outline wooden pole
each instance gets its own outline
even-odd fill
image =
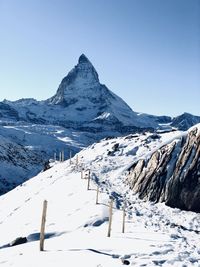
[[[108,230],[107,237],[110,237],[111,236],[111,232],[112,220],[112,213],[113,203],[113,199],[110,200],[109,213],[109,221]]]
[[[78,168],[78,154],[76,157],[76,165]]]
[[[43,205],[42,219],[41,224],[40,239],[40,251],[43,251],[44,250],[44,246],[45,232],[46,215],[47,209],[47,200],[44,200]]]
[[[62,152],[59,152],[59,160],[61,163],[62,159]]]
[[[88,172],[88,179],[87,190],[91,189],[90,188],[90,169]]]
[[[64,149],[62,152],[62,160],[64,163]]]
[[[72,162],[71,161],[72,154],[70,149],[70,166]]]
[[[99,186],[97,186],[96,197],[96,204],[98,204],[99,190]]]
[[[123,210],[123,214],[122,227],[122,233],[126,232],[125,231],[125,221],[126,213],[125,208],[126,208],[124,203]]]

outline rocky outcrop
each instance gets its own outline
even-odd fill
[[[146,159],[140,159],[129,169],[128,182],[134,193],[138,193],[140,198],[156,202],[164,202],[169,206],[192,211],[200,212],[200,201],[199,203],[200,195],[200,133],[198,127],[194,127],[185,135],[163,146],[152,154],[150,158]]]
[[[0,166],[1,170],[0,177],[0,195],[1,195],[11,190],[20,184],[21,184],[29,178],[37,174],[42,168],[44,162],[45,152],[33,151],[31,148],[23,146],[14,142],[10,141],[9,138],[6,138],[0,135]],[[17,140],[17,136],[15,139]]]

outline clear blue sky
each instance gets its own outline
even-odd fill
[[[200,0],[0,0],[0,100],[6,99],[13,100],[32,97],[39,100],[46,99],[55,93],[61,80],[76,63],[80,54],[84,53],[91,61],[99,74],[100,81],[126,101],[133,110],[154,114],[178,115],[186,111],[200,116]]]

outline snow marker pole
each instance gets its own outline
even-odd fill
[[[81,179],[83,179],[83,169],[81,167]]]
[[[44,251],[44,247],[45,231],[46,216],[47,208],[47,200],[44,200],[43,205],[42,219],[41,224],[40,239],[40,251]]]
[[[108,230],[107,237],[110,237],[111,236],[111,232],[112,218],[112,213],[113,203],[113,199],[110,199],[109,214],[109,221]]]
[[[90,188],[90,169],[88,172],[88,179],[87,190],[91,189]]]
[[[76,165],[78,168],[78,154],[76,157]]]
[[[70,166],[72,162],[71,161],[72,154],[70,149]]]
[[[126,213],[125,208],[126,208],[124,203],[123,210],[123,214],[122,227],[122,233],[126,232],[125,231],[125,221]]]
[[[99,186],[97,186],[96,195],[96,204],[98,204],[99,190]]]

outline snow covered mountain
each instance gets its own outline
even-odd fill
[[[188,113],[185,113],[181,114],[181,115],[174,118],[173,119],[171,125],[171,126],[176,128],[180,130],[184,130],[184,131],[188,129],[194,125],[200,123],[200,116],[196,116]]]
[[[72,164],[68,161],[60,163],[56,162],[49,170],[41,173],[10,192],[0,197],[0,231],[1,235],[0,248],[0,263],[5,267],[9,266],[32,267],[38,266],[61,267],[70,266],[107,267],[114,266],[118,267],[126,265],[139,267],[144,266],[200,266],[199,236],[200,230],[200,214],[192,212],[183,211],[165,206],[164,203],[154,203],[146,202],[138,198],[129,187],[127,180],[127,175],[133,163],[143,158],[150,159],[154,152],[161,150],[164,144],[170,144],[192,134],[195,129],[191,129],[188,133],[174,132],[156,135],[151,133],[130,135],[123,137],[109,139],[107,138],[81,151],[78,155],[79,162],[77,167],[77,155],[72,160]],[[39,241],[42,206],[44,199],[48,201],[45,235],[44,252],[39,252]],[[111,237],[107,238],[109,214],[109,202],[113,198]],[[90,170],[91,178],[88,191],[88,170]],[[16,246],[16,239],[21,241],[25,243]],[[125,208],[125,220],[124,229],[122,222]],[[81,180],[81,168],[85,169]],[[99,194],[97,200],[97,185],[99,189]],[[197,126],[199,132],[200,126]]]
[[[200,121],[200,117],[194,116],[186,113],[179,117],[173,119],[167,116],[156,116],[135,112],[119,97],[112,92],[104,85],[100,83],[97,72],[92,64],[83,53],[79,58],[78,63],[61,82],[55,95],[47,100],[39,101],[31,98],[14,101],[3,100],[0,104],[0,139],[3,143],[4,138],[17,147],[20,146],[31,153],[36,153],[41,160],[36,169],[41,170],[44,163],[56,153],[58,154],[61,150],[65,150],[65,155],[68,159],[70,149],[74,153],[94,142],[108,136],[118,136],[136,132],[153,131],[159,129],[169,131],[173,128],[179,128],[184,130],[189,127]],[[9,189],[17,183],[10,182],[14,179],[21,181],[26,178],[30,177],[27,171],[22,172],[20,163],[17,161],[15,153],[6,152],[6,145],[2,152],[10,155],[10,159],[9,164],[4,164],[4,157],[0,158],[0,166],[4,171],[1,179],[6,179],[7,188]],[[15,168],[15,172],[9,172],[11,168]],[[16,170],[19,163],[19,172]],[[3,192],[3,190],[0,185],[0,192]]]
[[[141,131],[141,128],[156,129],[163,128],[167,123],[168,127],[174,127],[180,129],[185,130],[195,124],[200,122],[200,117],[195,116],[185,113],[177,118],[173,118],[166,116],[155,116],[147,114],[135,112],[119,97],[112,92],[104,85],[100,83],[97,71],[92,64],[83,53],[79,58],[78,63],[61,82],[55,95],[47,100],[42,101],[38,101],[34,99],[22,99],[13,102],[6,100],[0,103],[0,115],[1,123],[13,123],[17,121],[21,121],[30,123],[58,125],[67,128],[72,128],[76,130],[97,132],[112,131],[123,134],[135,131]]]
[[[127,264],[134,266],[200,266],[199,240],[200,226],[200,216],[192,211],[200,211],[199,201],[200,193],[199,171],[200,145],[200,124],[186,131],[169,131],[172,127],[186,129],[199,121],[200,118],[186,113],[174,119],[167,116],[154,116],[135,112],[120,98],[99,82],[98,74],[85,55],[81,55],[77,64],[62,81],[55,95],[47,100],[22,99],[14,102],[6,100],[0,103],[0,195],[21,184],[17,188],[0,197],[0,232],[1,236],[0,251],[0,263],[4,266],[67,266],[81,266],[96,267],[121,266]],[[48,200],[45,252],[39,253],[39,226],[41,218],[41,206],[44,199]],[[110,239],[106,238],[108,223],[108,207],[110,199],[114,200],[112,233]],[[59,153],[64,150],[65,158],[69,158],[70,151],[75,154],[71,165],[69,160],[59,163]],[[22,240],[28,243],[14,247],[12,241],[18,237],[24,237]],[[123,213],[124,207],[126,212],[125,233],[121,233]],[[80,177],[84,167],[83,176],[88,179],[90,169],[91,182]],[[50,169],[40,172],[47,161]],[[24,183],[29,178],[39,172],[37,176]],[[56,159],[48,161],[56,152]],[[97,185],[99,189],[99,197],[97,202]],[[161,133],[154,129],[167,130]],[[163,202],[175,209],[165,206]],[[182,211],[178,207],[189,211]]]
[[[78,63],[61,82],[57,91],[54,96],[44,101],[37,101],[33,99],[23,99],[13,102],[5,100],[0,107],[0,109],[2,120],[17,120],[33,123],[41,124],[41,123],[57,125],[61,125],[66,128],[72,128],[78,130],[101,132],[106,131],[113,131],[124,134],[131,131],[135,131],[141,128],[154,128],[158,127],[158,122],[164,120],[162,116],[160,117],[143,114],[139,114],[135,112],[119,97],[112,92],[104,85],[99,82],[98,74],[93,66],[86,56],[82,54],[79,58]]]
[[[135,113],[131,109],[124,101],[113,93],[104,85],[100,84],[97,72],[85,55],[81,55],[77,64],[62,81],[55,95],[44,101],[38,101],[34,99],[21,99],[13,102],[6,100],[0,103],[0,139],[3,143],[5,139],[16,147],[23,147],[25,151],[29,152],[31,158],[31,153],[37,153],[39,163],[30,162],[22,163],[17,159],[20,149],[18,154],[7,151],[5,145],[1,152],[10,156],[10,160],[5,162],[5,157],[0,157],[0,166],[3,170],[0,178],[6,186],[0,186],[0,193],[4,193],[31,176],[33,172],[30,170],[42,170],[44,164],[49,158],[53,158],[54,152],[58,154],[63,149],[65,153],[65,158],[69,158],[69,149],[74,154],[82,148],[106,136],[118,136],[125,133],[134,131],[141,131],[142,127],[150,127],[145,118],[140,117]],[[21,165],[25,164],[30,167],[22,170]],[[152,118],[152,125],[156,124]]]

